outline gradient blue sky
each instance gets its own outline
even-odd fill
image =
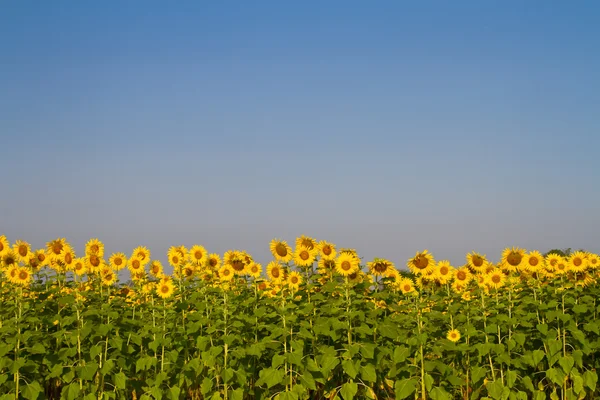
[[[0,9],[0,128],[4,182],[0,199],[0,231],[12,240],[23,238],[38,248],[53,237],[66,237],[81,254],[88,237],[100,237],[109,253],[146,245],[164,262],[169,245],[200,243],[216,253],[232,248],[245,249],[265,264],[269,260],[268,243],[275,236],[291,241],[302,233],[357,249],[364,258],[387,257],[401,266],[418,250],[427,248],[438,258],[461,264],[467,251],[480,250],[496,261],[505,246],[536,248],[571,247],[599,251],[600,113],[600,3],[593,1],[436,1],[174,2],[127,1],[35,2],[4,2]]]

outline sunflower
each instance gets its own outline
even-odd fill
[[[267,266],[266,270],[268,278],[274,282],[280,282],[284,280],[285,278],[285,274],[282,266],[279,262],[275,261],[271,261]]]
[[[456,329],[451,329],[447,334],[447,339],[453,342],[457,342],[459,341],[461,336],[459,331]]]
[[[73,263],[73,270],[76,275],[81,276],[85,274],[87,269],[86,267],[86,263],[84,258],[77,258]]]
[[[301,245],[296,248],[294,255],[294,262],[297,266],[304,267],[309,267],[313,265],[316,259],[317,251],[306,246]]]
[[[464,285],[466,285],[471,281],[472,277],[472,275],[470,271],[467,266],[462,266],[464,267],[458,268],[455,272],[454,277],[455,281],[459,282]]]
[[[325,274],[329,273],[334,270],[335,270],[336,263],[335,259],[332,259],[322,258],[318,261],[318,265],[319,273],[321,274]]]
[[[525,250],[517,247],[507,248],[502,252],[502,259],[501,263],[503,267],[508,271],[513,272],[520,268],[522,263],[525,258]]]
[[[128,261],[124,253],[120,252],[117,252],[112,254],[109,259],[109,264],[111,268],[115,271],[117,271],[121,270],[127,266],[128,262]]]
[[[569,265],[571,271],[576,272],[581,272],[586,270],[588,265],[588,261],[584,252],[580,251],[575,251],[568,259]]]
[[[10,249],[3,254],[2,259],[2,264],[4,268],[8,268],[14,266],[18,266],[18,258],[14,251]]]
[[[45,251],[42,249],[40,249],[33,252],[33,256],[37,261],[37,265],[39,268],[43,267],[47,265],[49,261]]]
[[[127,266],[130,271],[132,275],[144,270],[144,266],[141,260],[138,258],[134,256],[129,259],[128,264]]]
[[[104,255],[104,245],[100,240],[96,238],[92,238],[86,243],[85,248],[85,254],[89,256],[90,255],[94,254],[102,258]]]
[[[464,291],[461,296],[461,299],[465,301],[470,301],[472,298],[471,293],[467,291]]]
[[[73,269],[73,265],[76,258],[76,256],[74,250],[69,245],[65,245],[62,249],[60,254],[58,260],[63,264],[66,271],[70,271]]]
[[[231,281],[234,277],[235,273],[233,269],[230,265],[226,264],[224,264],[219,270],[219,278],[223,281]]]
[[[595,283],[595,279],[594,276],[586,271],[586,272],[581,273],[577,273],[575,277],[575,284],[576,286],[585,287],[589,286]]]
[[[30,244],[26,242],[21,240],[17,240],[13,245],[13,250],[19,262],[26,263],[28,262],[31,255],[31,248]]]
[[[163,268],[162,263],[158,260],[154,260],[150,262],[149,270],[150,274],[156,277],[160,276],[163,272]]]
[[[174,267],[180,267],[183,263],[185,261],[185,257],[184,256],[180,250],[180,248],[173,246],[171,246],[168,251],[167,255],[169,264]]]
[[[414,257],[408,260],[407,265],[411,272],[422,275],[427,273],[432,272],[435,266],[435,261],[432,255],[427,250],[421,252],[417,252]]]
[[[357,258],[359,258],[356,249],[350,248],[341,248],[339,251],[340,254],[349,254]]]
[[[189,260],[196,265],[203,265],[207,262],[208,256],[208,254],[206,250],[203,246],[199,245],[193,245],[189,251]]]
[[[8,240],[5,235],[0,235],[0,257],[2,257],[9,249],[10,251],[10,245]]]
[[[364,281],[365,276],[363,272],[360,269],[347,276],[349,282],[354,284],[361,283]]]
[[[348,276],[355,272],[359,269],[359,260],[351,254],[344,253],[339,255],[339,256],[336,260],[336,272],[343,276]]]
[[[214,271],[218,270],[220,268],[221,264],[221,259],[219,255],[215,253],[211,253],[210,255],[209,253],[207,264],[210,269]]]
[[[555,266],[554,273],[557,275],[561,275],[565,274],[570,270],[568,261],[561,257],[561,259],[557,262]]]
[[[456,293],[464,293],[467,288],[467,284],[464,283],[460,281],[454,280],[451,285],[452,290]]]
[[[434,271],[434,279],[441,284],[445,284],[451,281],[455,273],[455,270],[452,266],[448,260],[443,260],[438,262],[436,267]]]
[[[131,258],[136,258],[141,262],[142,266],[143,266],[147,265],[150,261],[151,254],[149,249],[147,247],[143,246],[139,246],[133,250]]]
[[[173,282],[169,279],[165,279],[167,280],[162,280],[158,282],[156,288],[157,295],[164,299],[168,298],[172,296],[174,292],[174,286]]]
[[[282,262],[287,262],[291,261],[292,257],[292,248],[288,245],[286,241],[278,239],[273,239],[270,243],[269,247],[271,252],[276,260]]]
[[[262,265],[258,263],[252,262],[247,267],[247,273],[254,278],[259,278],[262,272]]]
[[[596,254],[592,253],[588,253],[587,262],[588,260],[588,267],[591,269],[598,269],[600,266],[600,257]]]
[[[94,272],[99,270],[100,269],[102,264],[104,264],[104,260],[98,256],[94,254],[92,254],[85,257],[87,270],[90,272]]]
[[[105,286],[109,286],[114,284],[116,281],[116,275],[111,269],[107,269],[109,270],[107,271],[101,275],[102,284]]]
[[[367,263],[370,273],[375,276],[387,276],[390,270],[395,269],[394,264],[387,260],[380,258],[376,258],[372,261]]]
[[[546,268],[552,271],[554,271],[555,270],[558,263],[563,260],[563,257],[558,254],[554,253],[551,253],[546,256],[545,262]]]
[[[416,291],[415,288],[414,282],[409,278],[403,278],[398,282],[397,286],[401,291],[405,295],[414,293]]]
[[[28,269],[24,267],[19,267],[15,277],[15,283],[21,286],[27,286],[30,284],[31,280],[31,273]]]
[[[336,247],[335,245],[329,242],[323,240],[323,241],[319,242],[318,247],[320,253],[323,258],[331,258],[329,259],[335,258],[337,254]]]
[[[54,259],[58,258],[62,250],[62,249],[66,244],[66,239],[62,238],[58,238],[52,241],[51,241],[46,244],[48,256],[51,258],[49,259]]]
[[[498,289],[505,285],[506,276],[502,272],[501,270],[495,270],[490,273],[486,275],[485,275],[483,284],[486,284],[492,288]]]
[[[539,251],[532,251],[524,257],[524,261],[521,265],[521,268],[526,270],[530,272],[537,272],[543,268],[544,259],[542,255]]]
[[[7,268],[6,267],[5,274],[10,283],[16,284],[17,282],[17,277],[20,267],[16,264],[12,264],[12,265]]]
[[[293,290],[298,290],[303,280],[301,274],[296,271],[292,271],[289,275],[287,279],[288,286]]]
[[[183,267],[182,272],[182,276],[187,279],[192,279],[195,273],[195,269],[193,264],[187,264]]]
[[[488,263],[486,256],[475,252],[471,252],[466,255],[466,259],[468,268],[473,272],[477,272],[485,270]]]
[[[318,250],[318,245],[315,239],[312,238],[304,235],[302,235],[296,239],[295,243],[297,248],[302,246],[306,247],[311,250],[316,249]]]

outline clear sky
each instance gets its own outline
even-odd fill
[[[466,251],[479,250],[496,261],[506,245],[541,249],[572,247],[600,252],[600,163],[600,4],[596,1],[345,1],[159,1],[3,2],[0,8],[0,164],[4,180],[0,195],[0,232],[39,247],[55,237],[66,237],[80,254],[90,236],[104,240],[109,253],[146,245],[164,262],[169,245],[202,243],[211,253],[244,248],[265,264],[270,258],[267,244],[274,236],[291,241],[301,233],[357,249],[364,258],[385,257],[401,266],[418,250],[427,248],[438,258],[462,265]]]

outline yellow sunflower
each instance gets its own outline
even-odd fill
[[[336,263],[335,259],[320,258],[318,262],[318,267],[320,275],[321,274],[325,274],[330,273],[335,270]]]
[[[76,275],[81,276],[85,274],[86,272],[86,263],[84,258],[76,258],[73,264],[73,270]]]
[[[387,276],[390,270],[395,269],[395,267],[393,263],[387,260],[380,258],[375,258],[373,261],[366,263],[370,273],[375,276]]]
[[[54,240],[47,243],[46,248],[47,246],[47,253],[50,259],[57,259],[61,253],[62,249],[66,244],[66,239],[62,238],[58,238]]]
[[[298,290],[303,280],[301,274],[296,271],[292,271],[289,275],[287,279],[288,286],[292,289],[294,290]]]
[[[10,283],[16,284],[17,282],[17,276],[20,268],[17,264],[13,264],[5,269],[5,274]]]
[[[271,261],[267,266],[266,270],[268,278],[271,280],[275,282],[280,282],[284,280],[285,278],[285,274],[284,270],[282,266],[279,262],[275,261]]]
[[[432,255],[427,250],[421,252],[417,252],[415,256],[408,260],[407,265],[411,272],[418,274],[424,275],[433,271],[435,266],[435,261]]]
[[[291,247],[287,243],[286,241],[278,239],[273,239],[270,243],[270,250],[276,260],[282,262],[287,262],[291,261],[293,255]]]
[[[303,246],[306,247],[311,250],[316,249],[318,250],[318,245],[315,239],[312,238],[304,235],[302,235],[295,240],[296,248]]]
[[[486,275],[484,279],[485,279],[483,283],[487,285],[492,288],[498,289],[502,287],[505,283],[506,277],[502,271],[497,269]]]
[[[119,271],[126,267],[128,263],[128,261],[124,253],[120,252],[116,252],[118,253],[113,253],[109,259],[109,264],[111,268],[115,271]]]
[[[463,267],[457,269],[454,275],[455,282],[456,281],[461,283],[461,284],[466,286],[472,279],[472,275],[470,271],[467,266],[463,266]]]
[[[524,257],[524,262],[522,262],[520,268],[526,270],[530,272],[537,272],[543,268],[544,259],[542,255],[539,251],[532,251]]]
[[[464,293],[467,288],[467,284],[464,283],[460,281],[454,280],[451,285],[452,290],[457,293]]]
[[[135,257],[131,257],[128,261],[128,265],[127,266],[130,271],[132,275],[137,274],[141,271],[145,270],[144,269],[144,266],[141,260],[138,258],[134,256]]]
[[[157,282],[156,291],[158,295],[159,296],[164,299],[171,297],[173,295],[175,288],[173,282],[169,279],[165,279],[167,280],[162,280]]]
[[[204,247],[200,245],[193,245],[189,251],[189,259],[193,264],[198,265],[204,265],[207,261],[208,257],[208,253]]]
[[[108,269],[105,273],[101,274],[101,278],[103,286],[109,286],[113,285],[116,281],[116,274],[110,269]]]
[[[182,276],[187,279],[192,279],[195,273],[195,266],[192,264],[187,264],[183,267],[182,272]]]
[[[133,250],[131,258],[137,258],[143,266],[147,265],[150,261],[151,254],[149,249],[147,247],[143,246],[139,246]]]
[[[221,259],[219,255],[220,254],[212,253],[208,255],[208,260],[207,264],[210,269],[214,271],[218,270],[220,268],[221,264]]]
[[[224,264],[219,270],[219,277],[221,281],[231,281],[234,277],[235,273],[233,269],[230,265],[226,264]]]
[[[343,253],[338,256],[336,260],[336,272],[343,276],[348,276],[355,272],[359,269],[359,260],[351,254]]]
[[[570,270],[574,272],[582,272],[586,270],[588,265],[588,261],[584,252],[581,251],[577,251],[570,255],[568,259]]]
[[[554,269],[554,273],[557,275],[563,275],[567,273],[570,269],[568,261],[561,257],[561,258],[556,264]]]
[[[85,248],[85,254],[89,256],[90,255],[94,254],[101,258],[104,256],[104,245],[100,240],[96,238],[92,238],[86,243]]]
[[[252,262],[247,267],[247,273],[254,278],[259,278],[262,272],[262,265],[258,263]]]
[[[327,258],[331,259],[336,257],[337,253],[335,245],[329,242],[323,240],[323,241],[319,242],[318,247],[319,250],[322,257],[323,258]]]
[[[20,267],[17,272],[16,275],[15,279],[15,283],[21,286],[28,286],[30,283],[32,279],[31,273],[28,269],[24,267]]]
[[[447,339],[453,342],[457,342],[459,341],[461,337],[460,333],[457,329],[453,329],[448,332],[446,338],[447,336]]]
[[[484,270],[487,266],[488,262],[485,255],[480,254],[475,252],[467,253],[466,259],[468,268],[474,272],[480,272]]]
[[[17,240],[13,245],[13,250],[19,261],[19,262],[26,263],[28,262],[31,255],[31,248],[30,244],[26,242],[21,240]]]
[[[443,260],[438,262],[434,271],[434,279],[441,284],[445,284],[451,281],[454,276],[455,270],[448,260]]]
[[[89,272],[95,272],[99,270],[104,263],[104,260],[100,257],[94,254],[92,254],[85,257],[86,263],[86,267]]]
[[[65,245],[62,249],[60,254],[58,260],[63,264],[66,271],[71,271],[73,268],[75,259],[77,258],[73,249],[69,245]]]
[[[546,256],[545,264],[547,269],[553,271],[556,269],[557,264],[561,261],[563,261],[563,257],[558,254],[552,253],[551,253]]]
[[[600,257],[596,254],[592,253],[588,253],[587,262],[588,260],[588,267],[591,269],[598,269],[600,266]]]
[[[508,271],[513,272],[521,268],[521,265],[524,260],[526,255],[524,249],[514,247],[512,248],[507,248],[503,251],[501,265]]]
[[[185,259],[185,258],[180,250],[180,248],[173,246],[171,246],[168,251],[167,255],[169,264],[174,267],[179,267],[184,263]]]
[[[150,262],[149,270],[150,274],[155,277],[159,277],[163,272],[163,268],[162,263],[158,260],[154,260]]]
[[[2,257],[2,264],[4,268],[8,268],[14,266],[18,266],[18,258],[14,251],[10,249],[4,253]]]
[[[46,253],[43,249],[38,249],[40,250],[36,250],[33,254],[33,257],[35,257],[37,261],[37,266],[40,268],[48,265],[49,259],[48,261],[48,257]]]
[[[412,294],[416,292],[414,283],[413,282],[410,278],[402,278],[398,283],[398,285],[397,285],[402,292],[402,293],[406,295],[408,294]]]
[[[365,275],[360,269],[349,275],[348,274],[348,278],[349,282],[354,284],[361,283],[364,281]]]
[[[313,265],[316,259],[317,253],[314,248],[312,249],[303,245],[297,247],[294,253],[294,262],[297,266],[304,267],[309,267]]]
[[[10,245],[8,240],[5,235],[0,235],[0,257],[2,257],[6,252],[10,250]]]

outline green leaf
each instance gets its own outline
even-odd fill
[[[569,356],[564,356],[559,359],[559,364],[562,368],[565,373],[565,374],[569,374],[571,371],[574,365],[574,361],[573,357]]]
[[[33,347],[28,348],[28,352],[31,354],[42,354],[46,353],[46,348],[41,343],[37,343],[32,346]]]
[[[281,400],[298,400],[298,393],[290,391],[286,392],[283,392],[279,394],[278,399]]]
[[[232,392],[229,398],[232,400],[243,400],[244,393],[243,389],[239,388]]]
[[[481,367],[472,367],[471,370],[471,381],[475,384],[476,384],[480,381],[486,376],[487,372],[485,368]]]
[[[74,400],[78,398],[80,392],[79,383],[77,382],[73,382],[61,391],[61,398],[65,399],[66,400]]]
[[[42,392],[43,394],[43,389],[37,381],[34,381],[29,384],[25,386],[23,390],[22,395],[25,399],[32,400],[37,400],[37,399]]]
[[[350,378],[355,379],[358,372],[352,360],[344,360],[342,363],[342,367],[344,371]]]
[[[509,370],[511,371],[507,371],[507,385],[509,388],[513,388],[517,378],[517,372],[513,370]]]
[[[404,363],[409,354],[409,349],[403,346],[399,346],[394,349],[394,362],[398,364],[399,363]]]
[[[598,377],[596,373],[590,370],[588,370],[583,374],[583,378],[585,385],[586,386],[591,390],[595,390],[598,381]]]
[[[416,379],[411,378],[409,379],[396,380],[394,387],[395,389],[395,395],[398,400],[404,399],[412,395],[416,391],[417,383]]]
[[[573,389],[575,393],[579,395],[580,393],[584,392],[584,380],[580,375],[576,375],[572,377],[573,383]]]
[[[451,395],[447,392],[441,387],[436,387],[431,390],[429,394],[432,399],[435,400],[450,400],[452,399]]]
[[[501,400],[503,397],[503,393],[505,388],[501,381],[499,380],[495,380],[497,381],[493,381],[486,384],[486,388],[488,392],[489,395],[495,400]]]
[[[126,387],[126,383],[127,379],[126,375],[122,372],[118,372],[120,373],[115,374],[113,380],[114,378],[114,385],[115,385],[117,389],[124,390]]]
[[[271,368],[267,368],[260,371],[259,374],[260,378],[257,382],[257,386],[260,382],[264,382],[269,389],[270,388],[280,383],[285,375],[284,371],[276,369]]]
[[[430,374],[426,373],[424,377],[425,385],[427,391],[431,391],[433,386],[434,380],[434,379]]]
[[[368,365],[361,366],[361,376],[363,380],[370,382],[376,382],[377,378],[377,376],[375,368],[372,364],[366,364]]]
[[[340,392],[344,400],[352,400],[357,393],[358,391],[358,386],[356,383],[352,382],[348,382],[343,384],[340,390]]]
[[[94,377],[95,374],[98,369],[98,364],[94,362],[91,362],[80,368],[78,372],[78,376],[83,380],[91,381]]]

